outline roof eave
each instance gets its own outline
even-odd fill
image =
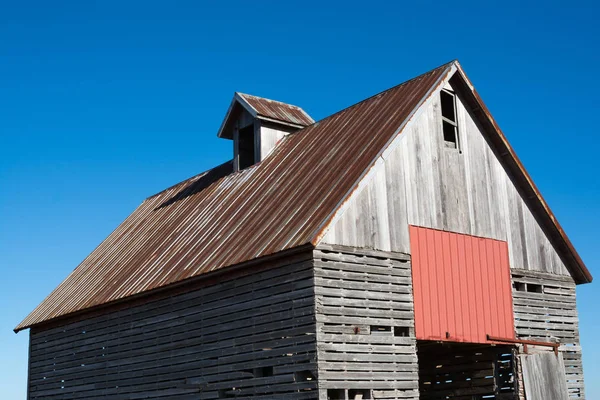
[[[590,283],[594,279],[561,226],[515,153],[509,143],[463,70],[457,59],[449,63],[446,70],[438,82],[436,82],[415,108],[409,117],[396,133],[398,135],[417,110],[422,106],[425,101],[444,79],[452,79],[456,76],[460,77],[461,93],[468,94],[472,109],[479,119],[487,121],[492,134],[501,140],[496,145],[501,146],[504,150],[501,154],[509,157],[508,162],[514,164],[514,170],[521,179],[523,190],[530,189],[534,197],[525,196],[524,200],[528,203],[533,199],[537,199],[540,212],[533,214],[545,218],[545,224],[540,223],[545,231],[554,231],[549,235],[554,245],[558,245],[557,251],[574,280],[577,284]],[[373,164],[369,167],[319,228],[313,235],[311,242],[315,246],[319,244],[325,235],[338,211],[349,199],[353,192],[357,190],[359,183],[372,167],[386,149],[387,145],[373,161]]]
[[[195,289],[199,285],[206,285],[206,282],[236,273],[245,270],[251,273],[251,270],[247,267],[262,265],[296,255],[304,252],[311,251],[316,247],[310,243],[300,245],[236,264],[193,277],[148,291],[143,292],[114,301],[88,308],[36,323],[22,325],[22,323],[12,330],[16,333],[28,329],[55,324],[62,324],[66,321],[84,315],[91,315],[95,313],[104,313],[117,307],[144,299],[143,301],[153,300],[162,296],[170,296],[183,292],[187,292]]]
[[[225,116],[217,134],[218,138],[233,139],[233,137],[226,129],[227,124],[230,118],[234,108],[236,104],[239,104],[255,118],[259,117],[257,111],[241,96],[239,92],[235,92],[232,100]]]
[[[305,128],[306,126],[307,125],[297,124],[293,123],[276,119],[271,118],[258,114],[257,119],[264,121],[273,123],[278,125],[282,125],[294,128],[301,129]]]
[[[527,195],[525,201],[537,200],[539,212],[535,214],[544,219],[543,224],[538,221],[551,237],[555,243],[558,242],[559,246],[558,253],[577,284],[592,283],[593,277],[549,207],[542,195],[496,122],[489,110],[477,92],[459,63],[455,62],[460,79],[457,83],[462,83],[463,93],[469,95],[467,100],[471,102],[471,108],[478,117],[487,121],[489,126],[500,141],[497,143],[504,151],[500,153],[504,160],[513,168],[517,175],[524,183],[522,188],[525,192],[529,188],[533,197]]]

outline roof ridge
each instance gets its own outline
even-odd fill
[[[391,93],[381,98],[382,107],[348,107],[340,112],[351,110],[325,124],[315,124],[302,135],[290,135],[272,156],[241,174],[229,174],[230,162],[194,176],[167,189],[161,197],[154,197],[153,204],[138,208],[127,218],[57,287],[15,329],[20,330],[77,312],[117,301],[243,262],[310,243],[316,230],[329,220],[331,211],[347,193],[391,137],[438,78],[447,70],[438,68],[391,88]],[[326,145],[332,134],[339,141],[336,147]],[[347,130],[365,133],[360,141]],[[353,159],[354,168],[342,168],[348,159]]]
[[[293,133],[294,134],[302,133],[303,130],[313,125],[327,120],[339,114],[355,107],[378,96],[396,89],[409,83],[450,65],[459,61],[455,59],[446,63],[445,63],[422,74],[400,83],[390,88],[384,90],[372,95],[369,97],[340,110],[318,121],[313,122],[313,124],[308,125]],[[172,185],[148,197],[143,201],[146,201],[156,197],[182,184],[190,181],[203,175],[208,173],[213,170],[223,166],[228,163],[230,163],[234,160],[229,160],[223,163],[199,173]],[[262,99],[298,108],[306,113],[301,107],[264,97],[258,96],[236,91],[236,93],[241,96],[248,96]]]
[[[338,111],[318,121],[312,122],[314,123],[302,128],[293,134],[301,133],[305,129],[315,124],[319,123],[357,106],[361,104],[385,93],[391,91],[436,71],[457,62],[458,60],[454,59],[415,77],[372,95],[367,98],[360,101]],[[234,160],[229,160],[223,163],[199,173],[172,185],[144,199],[146,201],[156,197],[186,182],[188,182],[228,163],[230,163]],[[237,91],[235,93],[241,96],[248,96],[262,99],[298,108],[306,113],[303,108],[295,105],[267,98]]]
[[[305,112],[302,107],[298,106],[294,104],[284,102],[277,100],[271,99],[266,97],[258,96],[250,94],[237,91],[235,92],[237,94],[243,97],[243,96],[247,96],[272,102],[281,104],[287,106],[293,107],[301,110]]]
[[[435,72],[436,71],[447,67],[459,61],[456,59],[443,64],[424,73],[410,79],[402,82],[390,88],[381,91],[368,97],[330,115],[320,120],[315,122],[315,124],[320,123],[329,119],[341,113],[353,108],[374,98],[384,94],[391,91],[395,90],[409,83],[422,78],[425,76]],[[300,133],[306,128],[302,128],[302,129],[294,133]]]
[[[401,125],[397,128],[395,132],[383,146],[362,173],[356,180],[346,194],[341,198],[339,203],[323,221],[316,231],[312,233],[311,243],[316,246],[322,239],[324,230],[328,229],[334,217],[339,210],[341,205],[349,199],[352,194],[356,191],[362,180],[366,177],[378,160],[394,140],[403,130],[407,121],[409,121],[417,110],[421,107],[432,92],[441,83],[448,72],[451,71],[451,67],[456,64],[457,60],[453,60],[418,76],[368,98],[344,110],[340,111],[340,113],[356,106],[376,97],[393,90],[397,90],[407,84],[431,75],[440,74],[435,82],[430,85],[425,95],[417,103],[406,117]],[[445,71],[443,75],[441,71]]]

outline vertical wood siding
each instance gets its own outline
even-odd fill
[[[562,357],[557,357],[551,352],[537,354],[520,356],[524,379],[525,393],[527,400],[544,400],[555,399],[559,400],[568,398],[567,388],[563,379],[565,371],[563,363]]]
[[[413,281],[416,337],[421,340],[444,340],[456,342],[488,343],[486,335],[508,338],[514,338],[514,323],[511,296],[511,282],[506,243],[500,241],[412,226],[410,230],[412,254]]]
[[[518,338],[561,343],[559,350],[563,356],[568,389],[570,398],[577,399],[584,399],[584,384],[578,322],[578,315],[576,307],[576,300],[575,285],[570,278],[565,278],[550,274],[536,273],[524,270],[513,270],[513,297],[516,334]]]
[[[262,161],[264,159],[270,154],[281,140],[288,134],[297,130],[297,129],[282,126],[263,121],[256,121],[256,123],[259,128],[257,137],[259,137],[259,153],[258,160]]]
[[[336,246],[320,246],[314,253],[319,386],[320,400],[326,400],[328,390],[338,389],[338,399],[354,399],[352,390],[363,389],[368,391],[371,399],[418,399],[418,375],[410,265],[409,258],[405,255]]]
[[[217,399],[221,398],[284,399],[317,399],[316,350],[312,260],[286,265],[172,297],[31,334],[29,399],[35,399]]]
[[[485,138],[476,120],[457,94],[457,112],[460,150],[445,148],[443,139],[439,93],[434,93],[388,150],[363,183],[340,211],[322,242],[327,243],[370,248],[407,253],[411,253],[408,226],[415,225],[507,241],[511,267],[546,272],[569,276],[568,271],[535,219]]]

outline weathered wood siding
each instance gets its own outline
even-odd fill
[[[334,217],[333,224],[321,242],[410,253],[408,224],[508,241],[509,247],[510,265],[515,268],[548,272],[561,275],[568,275],[566,268],[536,221],[486,140],[475,119],[457,95],[457,110],[460,151],[444,147],[439,93],[434,93],[385,152],[349,200]]]
[[[297,129],[263,121],[257,121],[260,127],[260,131],[259,135],[260,139],[259,147],[260,151],[260,155],[257,159],[261,161],[267,157],[284,137],[290,133],[297,130]]]
[[[359,390],[365,390],[363,399],[418,399],[418,370],[414,329],[414,316],[409,257],[405,255],[336,246],[319,246],[314,253],[319,385],[320,399],[326,400],[329,393],[331,399],[354,399]]]
[[[539,273],[523,270],[513,270],[513,296],[516,334],[518,338],[545,341],[557,342],[561,344],[559,350],[563,356],[567,382],[567,387],[571,398],[584,399],[584,386],[576,300],[575,285],[571,278],[544,273]]]
[[[36,399],[179,399],[214,399],[234,397],[240,399],[317,399],[315,315],[312,259],[308,255],[304,261],[284,265],[178,295],[31,334],[29,399]]]
[[[420,400],[467,400],[480,399],[515,400],[516,393],[515,374],[516,349],[511,346],[487,346],[464,344],[438,343],[429,341],[418,343]]]
[[[558,357],[552,353],[541,353],[530,355],[520,355],[523,370],[524,382],[524,389],[527,400],[546,400],[553,399],[560,400],[568,398],[567,390],[563,377],[565,372],[562,357]]]

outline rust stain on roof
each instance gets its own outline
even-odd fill
[[[237,94],[250,105],[249,106],[256,111],[257,116],[274,120],[304,127],[312,124],[314,121],[303,109],[297,106],[277,101],[237,92]]]
[[[351,189],[408,116],[449,67],[447,64],[359,103],[286,137],[270,156],[258,164],[233,174],[228,163],[182,182],[146,200],[47,297],[15,330],[20,330],[60,316],[108,303],[187,279],[207,272],[310,243],[315,233]]]
[[[57,318],[174,284],[213,271],[304,245],[314,244],[336,210],[347,198],[393,137],[401,132],[403,125],[436,85],[455,67],[464,75],[457,62],[452,62],[365,100],[315,123],[307,115],[302,123],[312,121],[310,125],[286,137],[265,160],[249,168],[233,173],[231,161],[186,180],[147,199],[64,280],[35,310],[16,327],[17,331]],[[274,102],[247,96],[255,111],[271,118],[292,118]],[[591,277],[582,263],[570,265],[575,272]],[[543,205],[543,199],[533,187]]]

